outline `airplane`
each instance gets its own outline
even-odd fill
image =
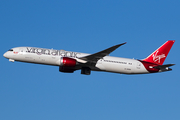
[[[68,73],[72,73],[77,70],[81,70],[81,74],[87,75],[91,75],[91,71],[102,71],[115,73],[126,74],[140,74],[155,73],[168,71],[172,70],[172,69],[168,67],[172,66],[176,64],[167,64],[163,65],[164,62],[171,48],[175,41],[176,40],[170,40],[166,42],[146,58],[141,60],[117,57],[110,56],[108,55],[119,47],[125,44],[126,44],[126,42],[121,44],[116,45],[96,53],[92,54],[91,54],[76,52],[61,50],[47,49],[43,48],[31,47],[16,47],[9,50],[3,55],[6,58],[11,62],[17,61],[24,62],[40,64],[58,66],[60,72]]]

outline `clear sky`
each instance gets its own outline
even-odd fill
[[[1,55],[0,60],[1,64],[0,81],[0,119],[3,120],[94,120],[180,120],[180,80],[179,73],[180,29],[180,0],[174,0],[118,0],[48,0],[0,0],[0,31],[1,49],[0,51]],[[60,49],[71,51],[90,53],[94,53],[120,43],[127,42],[127,44],[122,46],[110,54],[114,56],[139,59],[145,58],[167,40],[176,40],[164,64],[175,63],[176,65],[172,67],[173,71],[161,73],[140,75],[123,75],[114,73],[98,72],[92,72],[90,76],[81,75],[79,70],[72,74],[60,73],[58,67],[18,62],[12,63],[3,57],[3,53],[12,47],[25,46]]]

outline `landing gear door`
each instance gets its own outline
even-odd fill
[[[23,48],[19,49],[19,54],[22,55],[24,54],[24,50],[22,49]]]

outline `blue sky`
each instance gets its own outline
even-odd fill
[[[93,0],[59,1],[53,0],[49,1],[45,0],[15,0],[2,0],[0,3],[0,28],[1,52],[0,62],[1,60],[0,99],[0,118],[3,120],[38,120],[40,119],[47,120],[51,119],[56,120],[112,120],[118,120],[122,119],[129,120],[171,120],[180,120],[180,102],[179,59],[179,51],[180,15],[179,0],[153,0],[149,1],[139,0],[135,1],[131,0],[125,1],[115,0],[111,1],[105,0]],[[137,75],[124,75],[112,73],[100,72],[94,72],[89,76],[81,75],[79,70],[72,74],[59,73],[58,67],[17,62],[11,63],[1,55],[5,52],[12,47],[25,46],[29,46],[46,48],[50,48],[89,53],[94,53],[114,45],[127,42],[127,44],[119,48],[110,55],[114,56],[141,59],[145,58],[167,40],[176,40],[164,64],[175,63],[176,65],[172,67],[173,71],[155,74]]]

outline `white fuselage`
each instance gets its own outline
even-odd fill
[[[7,51],[4,55],[4,57],[8,58],[11,61],[17,61],[33,63],[49,65],[60,66],[60,58],[65,57],[67,57],[75,59],[78,61],[78,58],[86,56],[91,54],[67,51],[63,50],[45,49],[44,48],[26,47],[16,47],[18,48],[13,48],[13,51]],[[90,70],[97,71],[104,71],[117,73],[128,74],[138,74],[149,73],[141,62],[137,60],[124,58],[116,57],[106,56],[101,59],[99,59],[95,65],[96,66],[87,66],[92,69]],[[77,64],[76,67],[81,66],[83,66]]]

